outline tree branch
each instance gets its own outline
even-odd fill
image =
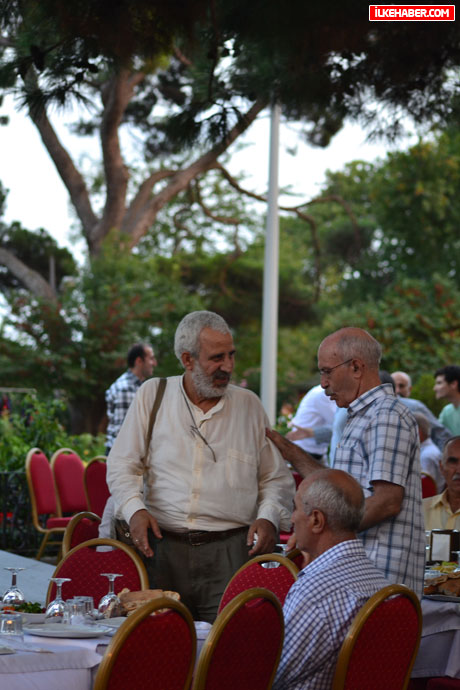
[[[69,155],[60,142],[44,110],[39,113],[34,111],[29,110],[29,114],[39,132],[44,145],[53,161],[60,176],[69,193],[73,205],[82,224],[83,232],[88,241],[90,237],[92,229],[97,222],[97,217],[93,211],[86,185],[82,176]]]
[[[136,225],[145,209],[150,199],[151,193],[156,183],[168,177],[172,177],[176,174],[176,170],[161,170],[153,173],[141,184],[126,213],[125,214],[122,225],[122,231],[128,233],[131,226]]]
[[[146,233],[155,220],[159,210],[180,192],[185,189],[196,176],[214,167],[218,158],[254,121],[260,112],[266,107],[267,103],[259,100],[255,102],[249,110],[229,132],[227,136],[210,150],[185,169],[176,172],[169,183],[152,199],[146,205],[142,213],[138,214],[138,220],[129,230],[131,237],[130,247],[134,247]]]
[[[121,151],[119,137],[119,129],[125,110],[133,95],[135,88],[146,76],[141,72],[131,73],[127,70],[122,70],[107,82],[102,91],[102,98],[104,109],[100,132],[104,168],[106,180],[106,202],[101,220],[94,227],[90,237],[90,248],[98,249],[102,241],[111,229],[115,227],[121,228],[125,212],[127,187],[129,176]]]
[[[12,274],[36,297],[54,301],[56,300],[56,294],[48,282],[37,272],[27,267],[24,263],[8,250],[0,248],[0,263],[7,267]]]

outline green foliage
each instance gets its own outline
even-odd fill
[[[0,418],[0,471],[23,470],[27,452],[33,447],[40,447],[50,458],[54,451],[61,447],[69,447],[76,451],[82,458],[87,460],[96,455],[104,453],[104,436],[94,437],[88,434],[80,436],[69,435],[65,429],[64,423],[67,415],[67,407],[64,401],[53,398],[39,398],[28,394],[20,402],[17,398],[10,413],[3,412]]]

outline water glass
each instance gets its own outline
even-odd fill
[[[8,640],[15,641],[23,641],[22,613],[9,612],[0,614],[0,635],[8,638]]]
[[[85,602],[81,601],[76,598],[66,600],[66,605],[67,607],[62,622],[63,624],[79,626],[85,625],[86,621],[86,607]]]
[[[83,603],[85,608],[85,624],[88,625],[94,624],[95,620],[94,611],[94,601],[93,597],[89,596],[77,596],[73,598]]]

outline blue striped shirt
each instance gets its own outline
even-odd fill
[[[416,592],[418,596],[422,596],[425,559],[425,541],[421,491],[419,440],[417,424],[411,412],[394,394],[390,384],[384,384],[368,391],[352,402],[348,409],[348,420],[336,451],[334,467],[350,473],[361,485],[366,497],[371,496],[373,491],[372,482],[381,480],[404,487],[404,496],[400,512],[393,518],[389,518],[360,534],[368,557],[391,583],[403,583]]]
[[[367,557],[360,540],[350,540],[339,543],[322,554],[300,572],[297,580],[292,586],[286,598],[283,609],[285,621],[285,637],[280,663],[272,690],[330,690],[339,650],[353,619],[361,607],[375,592],[389,584]]]

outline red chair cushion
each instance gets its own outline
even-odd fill
[[[58,456],[54,462],[54,475],[61,505],[62,513],[74,513],[87,510],[87,504],[83,481],[84,469],[84,465],[81,459],[78,455],[71,453],[67,454],[63,453]]]
[[[254,599],[246,604],[234,614],[224,629],[214,650],[207,674],[206,690],[267,690],[283,634],[282,626],[277,611],[269,601],[262,599]]]
[[[76,525],[72,533],[70,541],[70,549],[85,541],[96,538],[98,538],[99,525],[98,521],[86,518],[82,518]]]
[[[57,512],[54,482],[51,468],[48,460],[44,453],[40,452],[33,455],[30,461],[29,470],[34,492],[38,515],[52,514]]]
[[[438,494],[437,486],[433,478],[429,476],[422,475],[421,479],[422,483],[422,498],[430,497]]]
[[[418,617],[413,605],[407,597],[397,596],[383,602],[370,616],[365,623],[358,636],[350,659],[344,689],[349,690],[388,690],[392,688],[402,688],[418,634]]]
[[[47,519],[46,525],[47,529],[60,528],[66,528],[71,519],[70,517],[52,517]]]
[[[254,587],[263,587],[273,592],[283,604],[288,591],[296,579],[287,568],[281,564],[275,568],[265,568],[258,562],[251,564],[235,575],[226,588],[219,606],[220,612],[235,596],[241,592]]]
[[[427,686],[427,690],[460,690],[460,679],[453,678],[445,676],[447,677],[442,677],[432,678],[428,680]]]
[[[184,687],[190,667],[193,644],[189,628],[180,614],[172,609],[146,618],[137,626],[125,642],[118,655],[111,672],[107,690],[126,690],[130,688],[137,690],[177,690]]]
[[[106,474],[107,470],[106,463],[102,461],[96,461],[89,464],[85,472],[85,481],[89,504],[89,510],[102,517],[105,505],[110,495],[106,480]]]
[[[133,560],[122,549],[115,549],[111,551],[97,551],[92,547],[83,547],[65,557],[56,570],[54,577],[68,577],[72,580],[63,584],[62,595],[65,600],[78,595],[93,596],[96,607],[100,600],[108,591],[109,583],[106,577],[101,576],[101,573],[120,573],[123,577],[116,578],[114,587],[116,594],[125,587],[133,591],[138,591],[141,587],[140,578]],[[53,584],[51,591],[50,600],[55,598],[55,585]]]

